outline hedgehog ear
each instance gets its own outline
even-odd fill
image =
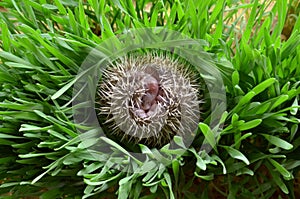
[[[152,76],[159,82],[160,78],[159,79],[159,74],[157,70],[157,66],[156,68],[154,64],[150,64],[146,65],[146,66],[144,70],[146,73],[151,75]]]

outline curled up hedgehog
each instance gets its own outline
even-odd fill
[[[161,55],[150,53],[145,55],[134,55],[123,57],[107,67],[102,73],[102,78],[97,89],[98,116],[106,118],[104,124],[110,128],[112,133],[121,138],[121,140],[126,139],[135,143],[141,142],[151,146],[161,146],[170,142],[175,135],[186,137],[191,137],[197,128],[200,116],[199,107],[200,102],[199,97],[199,90],[197,87],[195,79],[192,74],[183,63],[166,55]]]

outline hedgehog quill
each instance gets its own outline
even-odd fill
[[[97,93],[98,113],[99,117],[105,116],[106,120],[104,125],[108,125],[112,129],[112,133],[120,137],[121,140],[126,139],[135,143],[143,142],[151,146],[161,146],[171,141],[174,135],[185,136],[192,136],[197,127],[200,118],[199,103],[200,105],[199,92],[196,85],[188,70],[183,63],[179,62],[178,59],[172,59],[166,55],[148,54],[146,55],[134,55],[121,58],[106,68],[103,72]]]

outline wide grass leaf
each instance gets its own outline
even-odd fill
[[[242,161],[247,165],[251,164],[250,163],[248,159],[246,158],[244,154],[237,150],[231,147],[227,146],[222,146],[222,148],[224,148],[232,158],[237,159]]]
[[[262,136],[264,136],[270,143],[275,145],[276,146],[286,150],[291,150],[293,147],[293,145],[282,139],[278,137],[272,135],[266,134],[262,134]]]

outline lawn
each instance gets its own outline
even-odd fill
[[[56,198],[93,198],[143,199],[250,198],[300,198],[300,105],[300,4],[298,0],[135,0],[1,0],[0,6],[0,199],[29,198],[51,199]]]

